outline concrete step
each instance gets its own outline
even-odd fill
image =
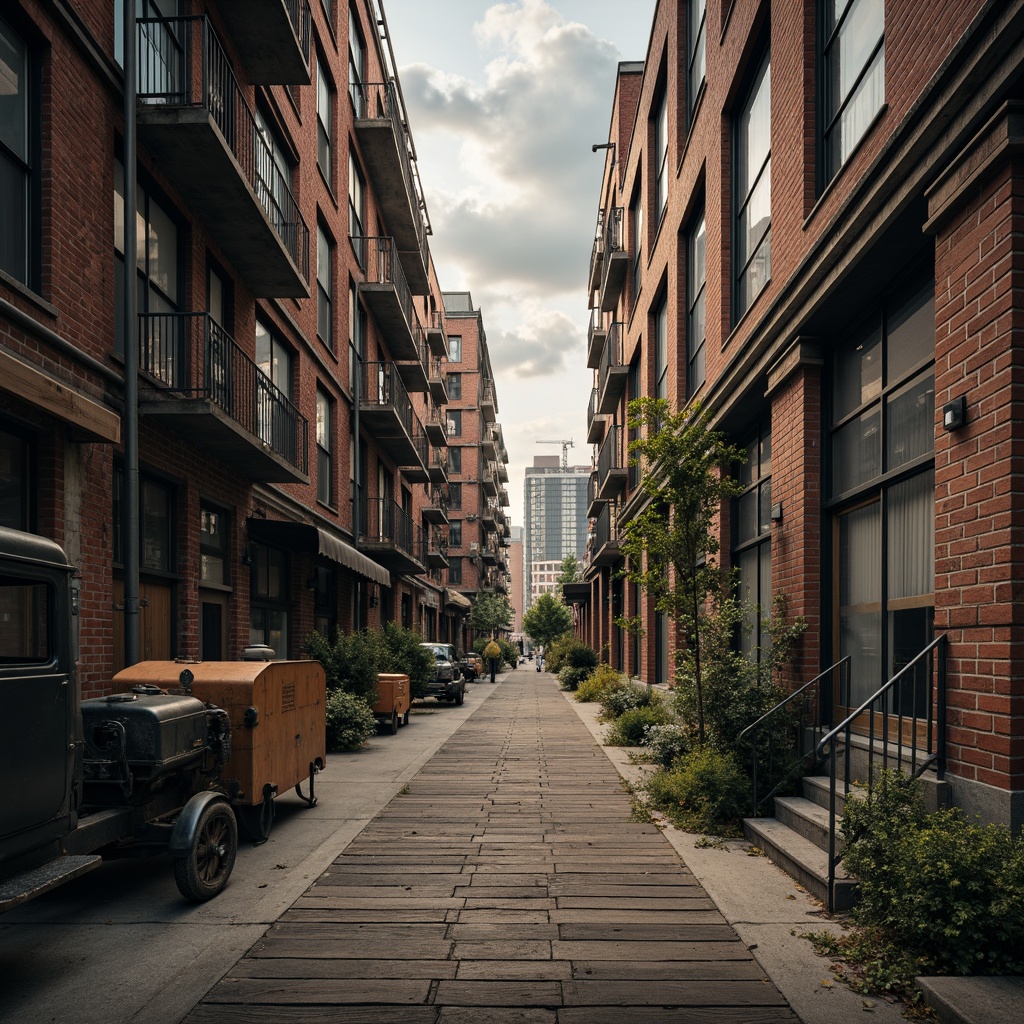
[[[754,846],[764,851],[767,856],[819,900],[827,905],[828,875],[828,853],[775,817],[762,819],[743,819],[744,834]],[[856,882],[847,876],[841,864],[837,868],[834,893],[836,910],[847,910],[853,905]]]
[[[774,802],[775,818],[822,850],[827,852],[829,841],[829,813],[827,809],[808,799],[799,797],[776,797]]]
[[[830,781],[828,776],[805,776],[802,780],[802,796],[828,811],[830,795]],[[864,799],[866,790],[858,786],[851,787],[849,798],[843,794],[843,784],[840,779],[837,783],[836,796],[836,807],[837,821],[841,820],[846,799]]]

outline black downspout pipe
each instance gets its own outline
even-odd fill
[[[125,457],[124,482],[125,527],[123,560],[124,570],[124,653],[126,666],[132,666],[140,660],[139,591],[140,547],[138,422],[138,329],[135,291],[137,241],[136,216],[137,147],[136,142],[137,49],[136,26],[136,10],[134,0],[125,0],[123,7],[124,69],[124,221],[125,225],[124,254],[124,340],[124,435]]]
[[[353,538],[357,549],[361,526],[360,482],[362,469],[360,455],[360,401],[363,367],[362,355],[361,320],[356,309],[353,316],[356,337],[353,364],[355,368],[353,392],[353,404],[354,420],[353,435],[350,442],[353,448]],[[354,629],[358,631],[364,628],[361,612],[362,606],[361,593],[368,585],[368,581],[360,580],[358,584],[354,615]],[[355,297],[358,304],[358,290]]]

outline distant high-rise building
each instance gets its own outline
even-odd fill
[[[562,466],[558,456],[535,456],[533,467],[527,467],[525,476],[524,507],[525,534],[524,539],[524,596],[527,608],[541,593],[553,591],[562,560],[569,554],[581,560],[586,549],[588,522],[588,489],[591,466]]]
[[[525,593],[524,580],[524,529],[520,526],[512,526],[511,531],[509,555],[509,570],[511,582],[511,601],[514,612],[514,621],[513,632],[521,635]]]

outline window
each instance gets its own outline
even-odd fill
[[[448,373],[446,380],[446,386],[448,394],[450,400],[461,400],[462,396],[462,374],[458,373]]]
[[[38,178],[39,172],[36,136],[35,72],[27,45],[6,21],[0,18],[0,222],[5,228],[0,234],[0,269],[25,285],[38,289]]]
[[[461,585],[463,581],[462,563],[463,559],[457,556],[450,556],[448,568],[448,581],[449,585]]]
[[[655,169],[656,179],[655,196],[656,194],[655,223],[659,225],[666,209],[668,197],[668,161],[669,139],[668,104],[667,89],[662,94],[657,110],[654,129],[654,147],[656,163]]]
[[[317,234],[317,335],[330,349],[334,349],[334,341],[332,317],[332,286],[333,244],[327,236],[322,227],[318,223]]]
[[[325,637],[333,637],[337,627],[338,583],[338,573],[332,569],[324,566],[317,566],[315,570],[314,585],[314,629]]]
[[[330,81],[327,77],[319,56],[316,60],[317,88],[317,140],[318,144],[317,155],[318,165],[329,185],[331,181],[331,135],[332,113],[332,89]]]
[[[32,526],[32,498],[35,492],[34,475],[37,460],[28,436],[24,436],[13,427],[0,425],[0,526],[29,531]]]
[[[667,296],[662,298],[653,316],[653,353],[654,357],[653,378],[653,397],[668,400],[668,319]]]
[[[693,115],[700,90],[705,78],[706,0],[690,0],[688,7],[688,68],[687,73],[688,95],[688,110],[691,120]]]
[[[449,532],[448,539],[450,548],[457,548],[461,547],[463,542],[462,527],[462,520],[452,520],[449,524]]]
[[[349,71],[349,90],[356,117],[361,118],[365,116],[366,102],[364,91],[365,63],[365,45],[355,9],[350,6],[349,13],[349,34],[348,49]]]
[[[461,474],[463,470],[463,458],[462,460],[463,450],[461,447],[450,447],[448,450],[448,469],[450,473],[454,473]]]
[[[687,254],[688,280],[687,347],[687,398],[692,397],[705,380],[705,346],[706,326],[705,303],[706,268],[706,243],[705,216],[702,212],[696,225],[689,234]]]
[[[635,300],[640,291],[642,280],[643,226],[642,191],[638,184],[631,206],[631,216],[633,228],[633,295]]]
[[[257,318],[255,344],[256,362],[262,373],[256,377],[256,396],[257,432],[260,438],[282,453],[295,451],[294,438],[295,423],[291,415],[292,379],[292,355],[290,349],[280,342],[261,321]]]
[[[747,460],[739,469],[739,482],[745,489],[735,501],[733,563],[738,571],[738,586],[742,617],[738,643],[740,651],[751,660],[760,661],[762,648],[770,647],[770,636],[764,625],[770,619],[772,599],[771,578],[771,445],[770,428],[765,427],[746,446]]]
[[[354,154],[350,149],[349,156],[349,184],[348,195],[349,217],[349,236],[353,239],[361,239],[365,237],[364,221],[365,217],[365,183]],[[363,242],[354,243],[357,258],[361,267],[365,265],[365,254]]]
[[[349,337],[349,390],[354,392],[357,368],[365,356],[366,318],[365,312],[357,300],[357,292],[354,284],[350,279],[349,288],[349,319],[348,323]]]
[[[148,314],[140,341],[140,369],[169,385],[179,386],[184,371],[181,334],[176,318],[164,315],[177,312],[179,300],[179,267],[178,228],[174,217],[140,182],[137,188],[137,249],[138,257],[136,283],[137,310],[141,314]],[[114,206],[116,351],[124,354],[125,328],[123,317],[124,289],[124,166],[118,159],[115,163],[115,183]]]
[[[455,511],[462,510],[462,487],[461,483],[449,483],[449,509]]]
[[[139,483],[140,543],[140,570],[171,573],[175,567],[173,526],[174,522],[174,493],[171,487],[143,474]],[[126,542],[125,498],[125,484],[123,468],[119,466],[115,472],[113,503],[113,524],[114,562],[123,565]]]
[[[291,195],[292,164],[283,147],[261,110],[257,107],[256,114],[257,138],[255,147],[257,195],[280,237],[287,237],[293,202]]]
[[[250,572],[250,644],[264,644],[270,647],[278,659],[286,659],[288,655],[289,616],[288,607],[288,557],[284,551],[254,542],[249,548],[253,563]]]
[[[735,291],[735,319],[742,316],[770,278],[771,198],[770,60],[766,58],[757,73],[749,95],[736,120],[735,157],[736,168],[735,225],[736,238]]]
[[[823,185],[831,181],[856,146],[885,100],[884,0],[824,0],[822,16],[822,42],[823,178]]]
[[[449,349],[448,361],[452,363],[462,363],[462,340],[461,336],[448,336],[448,351]]]
[[[448,425],[447,434],[450,437],[460,437],[462,432],[462,410],[447,410]]]
[[[327,505],[333,505],[333,471],[331,454],[332,448],[333,403],[328,395],[318,387],[316,395],[316,435],[317,457],[317,500]]]
[[[230,584],[230,578],[228,570],[229,540],[229,516],[221,511],[205,505],[201,507],[199,544],[200,556],[200,582],[204,585],[215,585],[226,586]]]

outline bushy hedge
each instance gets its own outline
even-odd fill
[[[327,748],[331,751],[350,751],[358,748],[371,736],[376,733],[376,720],[367,702],[362,696],[348,692],[342,689],[336,689],[328,694],[326,702],[326,724]]]
[[[749,805],[749,780],[732,754],[705,746],[694,750],[680,758],[671,769],[654,773],[646,782],[645,788],[650,804],[664,813],[680,827],[689,831],[717,834],[735,834],[738,830],[738,824]]]
[[[662,703],[664,698],[661,692],[650,687],[633,683],[629,683],[618,688],[607,690],[601,698],[602,711],[601,718],[605,721],[612,721],[628,711],[658,703]]]
[[[408,629],[396,623],[388,622],[379,633],[378,673],[404,673],[409,675],[411,697],[416,698],[424,697],[428,684],[435,678],[437,669],[435,655],[428,649],[420,646],[425,640],[418,631]]]
[[[575,700],[579,702],[589,702],[600,701],[606,693],[623,688],[628,682],[624,675],[606,664],[599,664],[577,687],[575,694]]]
[[[660,702],[630,709],[615,719],[608,731],[605,742],[611,746],[642,746],[646,730],[652,726],[666,723],[670,717],[670,711]]]
[[[595,669],[601,660],[597,651],[570,635],[566,635],[550,643],[544,653],[546,670],[556,674],[566,665],[576,668]]]
[[[561,667],[558,673],[558,677],[561,689],[568,691],[576,691],[579,685],[591,676],[592,669],[581,667],[579,668],[566,664]]]
[[[643,743],[652,762],[666,769],[671,767],[692,749],[692,739],[689,730],[684,726],[676,722],[670,722],[663,724],[649,725],[644,734]]]
[[[882,773],[869,801],[847,801],[841,829],[847,845],[844,864],[860,883],[860,898],[854,914],[859,923],[879,929],[892,944],[930,962],[934,974],[1017,974],[1024,971],[1024,836],[1013,837],[1004,826],[978,824],[967,819],[959,809],[944,809],[929,814],[924,811],[916,783],[893,771]]]

